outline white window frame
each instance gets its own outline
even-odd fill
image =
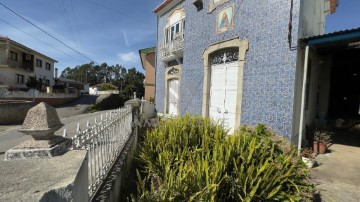
[[[36,66],[42,68],[42,60],[40,59],[36,59]]]
[[[184,39],[185,22],[185,18],[184,18],[180,20],[171,25],[164,28],[164,44],[168,44],[174,41],[174,35],[178,33],[183,33],[183,36],[182,36]]]

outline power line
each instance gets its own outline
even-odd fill
[[[127,18],[132,20],[135,21],[143,23],[147,25],[151,24],[151,22],[144,21],[133,17],[124,13],[124,12],[119,11],[119,10],[107,7],[104,5],[97,2],[91,1],[93,0],[89,0],[87,1],[93,4],[99,6],[97,7],[102,7],[102,8],[113,12],[117,14],[123,15],[124,17],[128,17]]]
[[[64,54],[68,55],[68,56],[81,62],[83,62],[83,61],[79,59],[74,57],[75,56],[70,55],[63,51],[59,49],[54,47],[54,46],[49,44],[42,40],[28,33],[14,25],[13,25],[7,21],[4,21],[6,20],[0,18],[0,22],[1,21],[6,24],[18,30],[19,31],[20,31],[29,36],[37,40],[54,49],[58,51],[63,53]]]
[[[52,38],[65,46],[77,53],[85,58],[86,58],[91,61],[94,61],[96,63],[94,60],[85,55],[68,45],[52,35],[46,31],[35,24],[24,17],[17,13],[13,10],[8,7],[2,3],[0,1],[0,5],[1,5],[5,8],[13,13],[19,17],[32,25]]]

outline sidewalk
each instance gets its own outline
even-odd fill
[[[316,185],[316,186],[320,193],[321,201],[332,202],[356,202],[360,200],[360,147],[358,146],[360,143],[360,134],[342,133],[344,134],[338,134],[334,140],[334,144],[329,147],[329,153],[318,155],[316,159],[319,165],[311,170],[311,176]]]

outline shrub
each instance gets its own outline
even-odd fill
[[[53,89],[65,89],[65,86],[61,84],[59,85],[53,85]]]
[[[142,170],[138,174],[139,181],[137,201],[302,201],[311,197],[313,188],[307,181],[307,169],[296,155],[296,151],[287,144],[287,148],[283,145],[285,141],[267,130],[264,125],[260,125],[255,128],[244,127],[237,131],[231,136],[227,136],[227,131],[218,124],[212,122],[208,119],[186,116],[164,122],[160,122],[159,126],[147,132],[143,144],[141,144],[139,158]],[[280,146],[274,142],[281,143]]]
[[[29,76],[27,82],[26,81],[26,86],[30,88],[36,88],[39,84],[39,82],[35,77]]]
[[[118,108],[124,106],[125,101],[126,101],[123,95],[119,94],[111,94],[99,102],[98,101],[95,105],[91,105],[89,108],[89,111],[93,112],[97,111],[108,110]]]
[[[103,83],[95,85],[100,91],[116,90],[118,90],[118,86],[117,88],[116,86],[109,83]]]

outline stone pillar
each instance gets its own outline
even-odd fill
[[[54,132],[63,126],[54,107],[42,102],[29,110],[26,116],[22,128],[18,131],[27,135],[31,135],[34,139],[26,141],[11,149],[5,152],[5,160],[21,159],[38,158],[51,157],[60,155],[65,153],[71,145],[71,140],[60,136],[55,136]]]
[[[140,124],[139,123],[140,119],[140,114],[141,100],[137,98],[136,99],[136,95],[134,92],[134,99],[129,100],[125,102],[125,106],[130,106],[132,109],[132,117],[133,117],[132,121],[134,125],[134,133],[135,133],[137,137],[138,135],[139,128]]]
[[[71,140],[60,136],[55,136],[54,132],[63,126],[55,109],[47,104],[42,102],[29,110],[22,126],[19,131],[32,136],[33,140],[28,140],[5,152],[5,160],[0,163],[0,178],[4,186],[0,186],[0,201],[88,201],[88,163],[86,150],[77,150],[67,151],[71,145]]]

